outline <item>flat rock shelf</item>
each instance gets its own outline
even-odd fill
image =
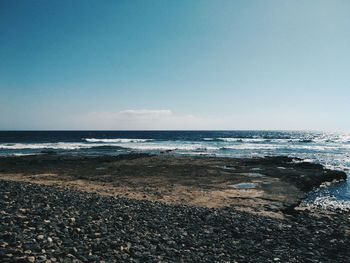
[[[170,204],[184,204],[214,208],[232,206],[238,209],[257,212],[273,212],[288,211],[293,212],[293,208],[299,204],[309,191],[326,181],[342,180],[346,179],[346,173],[327,169],[321,165],[303,162],[302,160],[283,157],[249,158],[222,158],[165,156],[138,154],[121,155],[114,157],[90,157],[48,154],[46,155],[0,158],[0,179],[33,182],[49,185],[63,186],[106,195],[129,197],[134,199],[159,201]]]

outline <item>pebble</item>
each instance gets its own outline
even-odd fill
[[[28,256],[27,259],[29,262],[35,262],[35,257],[33,256]]]
[[[64,262],[205,262],[309,262],[329,262],[346,263],[350,262],[350,237],[344,229],[350,222],[349,214],[341,214],[328,217],[317,218],[307,213],[300,213],[280,219],[276,219],[238,211],[233,208],[212,209],[182,205],[167,205],[157,202],[131,200],[126,198],[118,198],[40,185],[15,182],[0,181],[0,198],[5,192],[11,202],[0,202],[1,219],[0,224],[0,257],[3,262],[12,262],[16,259],[24,258],[29,262],[43,262],[47,263]],[[26,225],[16,214],[19,209],[24,209],[27,218],[31,219]],[[271,258],[272,251],[277,254]],[[294,254],[291,258],[291,248]],[[32,207],[28,211],[26,207]]]
[[[44,239],[44,235],[38,235],[37,238],[37,240],[43,240]]]

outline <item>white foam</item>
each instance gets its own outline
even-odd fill
[[[239,144],[235,145],[226,145],[221,149],[225,149],[242,150],[252,150],[257,149],[255,150],[263,149],[267,150],[268,149],[272,150],[276,149],[281,148],[281,146],[273,144]]]
[[[256,138],[227,138],[223,137],[221,138],[217,138],[217,140],[228,142],[262,142],[269,141],[268,139]]]
[[[11,156],[15,156],[18,157],[23,156],[27,156],[38,155],[39,153],[38,154],[28,153],[29,154],[23,153],[13,153],[15,154],[11,154]]]
[[[335,146],[321,145],[288,145],[287,148],[298,150],[307,150],[322,151],[339,150],[339,146]]]
[[[143,142],[152,141],[152,139],[140,139],[124,138],[106,139],[90,138],[86,138],[85,141],[95,143],[100,143],[98,142],[107,143],[126,143],[135,142],[133,143]]]
[[[350,211],[350,201],[340,200],[336,199],[335,197],[325,196],[319,196],[321,197],[316,197],[314,201],[312,202],[306,202],[301,205],[303,206],[312,209],[318,209],[332,211],[338,210],[345,211]]]
[[[163,144],[157,143],[150,143],[146,144],[144,143],[141,143],[137,144],[123,144],[123,147],[132,149],[137,150],[143,150],[148,151],[146,150],[164,151],[169,150],[173,151],[177,150],[182,151],[212,151],[220,149],[217,147],[209,146],[201,144],[178,144],[168,143],[170,144],[162,143]]]
[[[323,133],[325,134],[320,134],[314,137],[312,140],[317,143],[339,143],[343,144],[346,143],[350,143],[350,134],[346,134],[328,133]]]
[[[77,143],[73,143],[60,142],[56,143],[30,143],[26,144],[22,143],[8,144],[0,144],[0,149],[9,150],[23,150],[27,149],[38,150],[42,149],[71,150],[84,149],[103,146],[112,146],[109,144],[97,144]]]

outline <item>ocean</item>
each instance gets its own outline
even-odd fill
[[[38,154],[49,152],[54,152],[58,154],[87,155],[91,156],[106,155],[115,155],[139,152],[144,153],[201,156],[238,157],[286,156],[302,158],[309,162],[313,162],[322,164],[329,168],[340,170],[350,173],[350,134],[316,132],[286,131],[0,131],[0,156],[16,156]],[[344,182],[331,185],[318,190],[310,194],[310,198],[317,201],[325,199],[329,202],[334,200],[350,202],[350,183]]]

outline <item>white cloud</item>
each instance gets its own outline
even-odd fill
[[[158,110],[150,109],[140,109],[138,110],[130,109],[117,112],[92,112],[86,115],[73,117],[73,122],[78,129],[108,129],[135,130],[133,129],[146,130],[150,129],[157,130],[168,130],[175,129],[179,130],[198,129],[213,129],[213,127],[223,127],[224,121],[219,119],[207,117],[201,117],[190,115],[182,115],[173,113],[171,110],[163,109]]]

